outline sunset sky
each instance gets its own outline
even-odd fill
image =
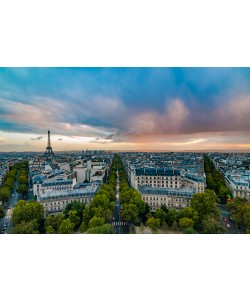
[[[50,129],[53,151],[70,150],[98,149],[123,150],[162,150],[166,151],[199,150],[223,150],[250,151],[250,68],[0,68],[0,151],[44,151],[47,143],[47,130]]]

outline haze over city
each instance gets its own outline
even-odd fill
[[[47,143],[47,129],[51,130],[51,141],[54,151],[90,149],[162,151],[229,151],[250,152],[250,68],[244,68],[0,68],[0,143],[1,151],[44,151]]]

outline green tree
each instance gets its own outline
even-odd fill
[[[19,224],[23,221],[28,222],[35,220],[39,224],[41,223],[44,217],[44,214],[43,205],[37,202],[33,201],[28,202],[24,200],[19,200],[13,210],[12,217],[12,221],[13,225]]]
[[[8,187],[4,187],[0,189],[0,201],[5,202],[9,199],[10,195],[10,189]]]
[[[217,221],[216,221],[212,215],[206,215],[202,221],[203,233],[208,234],[220,234],[225,233],[225,228]]]
[[[91,210],[90,206],[86,206],[85,210],[83,212],[83,220],[87,225],[89,221],[94,215],[94,211],[92,210]]]
[[[199,215],[197,211],[190,207],[187,207],[183,209],[183,217],[189,218],[190,219],[194,221],[194,225],[197,225],[199,221]]]
[[[23,184],[20,184],[17,189],[17,191],[19,194],[23,194],[24,195],[28,193],[28,189],[27,185]]]
[[[58,233],[61,234],[71,234],[73,230],[74,226],[74,224],[68,219],[64,219],[66,220],[63,220],[59,228]]]
[[[36,221],[37,220],[33,220],[28,222],[23,221],[22,220],[20,224],[16,224],[11,230],[11,233],[14,234],[37,234],[39,233],[38,229],[38,225]]]
[[[169,227],[172,227],[173,223],[176,219],[177,215],[177,211],[174,209],[169,209],[167,213],[167,216],[166,221]]]
[[[18,177],[18,183],[21,184],[27,185],[28,181],[28,180],[27,176],[23,175],[22,175]]]
[[[186,228],[184,231],[185,234],[194,234],[197,232],[192,228],[194,227],[188,227],[190,228]]]
[[[4,218],[5,214],[5,210],[4,210],[3,206],[0,206],[0,219]]]
[[[76,210],[72,210],[70,211],[69,212],[69,218],[70,222],[74,225],[74,229],[77,229],[79,227],[81,220],[81,219],[78,215],[77,211]]]
[[[59,231],[58,230],[61,224],[64,219],[64,217],[62,213],[59,213],[53,216],[51,215],[48,215],[45,221],[45,229],[46,231],[49,226],[51,226],[53,228],[55,233]]]
[[[77,211],[77,214],[80,218],[82,221],[83,212],[86,206],[84,203],[78,202],[71,202],[73,203],[68,203],[65,208],[64,211],[65,218],[68,218],[69,214],[70,211],[73,210]]]
[[[54,234],[55,232],[54,228],[50,225],[46,227],[46,234]]]
[[[174,220],[172,226],[173,230],[176,231],[177,231],[177,229],[178,225],[176,220]]]
[[[101,217],[98,217],[94,216],[89,222],[89,226],[90,228],[93,227],[103,226],[105,222],[105,219]]]
[[[129,222],[135,223],[138,222],[138,217],[139,211],[138,207],[134,204],[124,204],[122,214],[121,214],[123,219]]]
[[[166,212],[159,208],[157,208],[155,212],[155,213],[154,217],[160,219],[161,224],[161,226],[163,222],[166,221],[167,217],[167,212]]]
[[[165,231],[167,231],[168,227],[167,223],[164,221],[162,223],[162,229]]]
[[[185,218],[181,218],[179,221],[179,224],[180,228],[184,229],[191,228],[194,226],[194,221],[192,219],[184,217]]]
[[[79,228],[79,232],[82,233],[84,233],[87,229],[87,224],[86,226],[85,222],[82,222]]]
[[[219,189],[219,195],[221,202],[221,203],[226,204],[227,202],[228,195],[230,194],[230,191],[226,186],[222,185]]]
[[[150,229],[155,230],[160,226],[160,221],[161,223],[160,219],[152,217],[151,217],[147,220],[146,224]]]
[[[213,191],[207,190],[205,192],[198,194],[194,194],[191,200],[191,208],[198,213],[199,217],[199,225],[200,225],[203,218],[207,215],[212,215],[213,217],[217,217],[219,216],[219,212],[216,206],[216,195]]]
[[[243,222],[247,229],[248,230],[250,230],[250,204],[247,204],[245,209],[244,218]]]
[[[88,229],[86,233],[89,234],[113,234],[114,232],[114,230],[112,226],[108,224],[104,224],[104,225],[96,227],[92,227]]]

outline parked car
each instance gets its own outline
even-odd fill
[[[225,217],[223,218],[224,222],[228,222],[228,218]]]
[[[6,229],[7,231],[7,226],[5,225],[3,225],[2,228],[2,233],[5,233]]]
[[[230,224],[227,223],[226,227],[227,225],[227,228],[230,228]]]

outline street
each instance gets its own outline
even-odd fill
[[[5,212],[5,216],[4,218],[0,220],[0,230],[2,230],[2,227],[5,225],[7,228],[5,232],[5,233],[9,234],[11,230],[12,226],[11,221],[11,217],[13,208],[19,199],[18,198],[18,194],[16,191],[18,184],[17,180],[16,179],[14,186],[14,188],[11,195],[9,200],[4,204]],[[12,208],[7,208],[10,207]]]
[[[112,225],[114,228],[116,234],[124,234],[129,233],[129,223],[121,220],[121,215],[120,210],[121,212],[120,195],[120,188],[119,183],[120,185],[119,177],[119,173],[117,169],[117,173],[116,192],[116,199],[114,212],[114,216],[113,220]]]
[[[220,210],[221,214],[221,222],[226,229],[226,233],[229,234],[238,234],[239,232],[234,222],[229,218],[230,214],[225,205],[221,205],[217,204],[217,208]],[[223,218],[227,218],[227,222],[224,221]],[[231,225],[230,226],[228,229],[227,224]]]

